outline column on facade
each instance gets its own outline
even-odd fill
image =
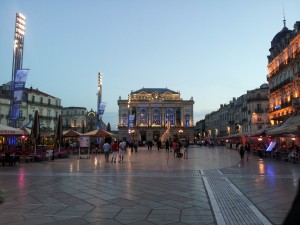
[[[140,112],[140,107],[136,107],[136,113],[135,117],[136,115],[136,119],[135,122],[136,120],[135,126],[136,128],[139,124]]]
[[[147,109],[148,113],[148,126],[151,126],[152,124],[152,118],[151,120],[152,116],[152,111],[151,113],[152,107],[151,108],[149,104],[148,106],[148,111]]]
[[[165,109],[165,107],[161,107],[160,110],[161,124],[161,126],[164,126],[165,128],[166,124]]]
[[[180,125],[182,128],[185,124],[185,120],[184,107],[180,107],[181,117]]]
[[[123,117],[120,113],[119,116],[119,123],[117,124],[122,125],[122,117]]]

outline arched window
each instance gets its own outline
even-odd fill
[[[122,119],[122,125],[126,126],[128,124],[127,121],[127,115],[125,114],[123,114]]]
[[[188,115],[185,115],[185,126],[190,126],[190,115],[186,114]]]
[[[167,108],[166,111],[165,117],[165,121],[170,121],[170,124],[173,125],[174,125],[175,120],[175,116],[174,111],[172,108]]]
[[[158,108],[154,108],[152,112],[152,124],[159,125],[161,125],[161,114],[159,109]]]
[[[141,108],[139,112],[139,125],[147,125],[148,123],[148,117],[146,108]]]

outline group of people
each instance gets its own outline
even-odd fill
[[[137,152],[138,146],[138,142],[136,141],[132,141],[128,143],[126,142],[126,138],[122,138],[124,139],[119,143],[115,140],[110,144],[107,140],[103,145],[103,150],[105,157],[105,162],[109,162],[109,161],[113,163],[119,162],[123,162],[126,149],[127,149],[128,146],[131,150],[132,153],[133,151]],[[165,144],[166,152],[172,151],[173,150],[174,157],[188,159],[188,153],[189,141],[187,137],[184,141],[181,141],[177,139],[174,139],[171,143],[167,140]],[[152,149],[153,142],[152,141],[148,141],[148,150]],[[162,144],[160,140],[158,143],[157,141],[157,147],[159,151],[162,147]],[[110,152],[112,155],[111,160],[109,160],[109,156]],[[183,147],[183,153],[180,152]]]
[[[239,143],[237,144],[237,148],[239,151],[240,157],[242,162],[243,160],[244,162],[244,156],[246,152],[246,160],[249,161],[249,156],[251,151],[250,144],[248,142],[244,144],[243,143]]]
[[[113,141],[112,145],[107,142],[105,142],[103,146],[103,150],[105,157],[105,162],[109,162],[109,155],[110,151],[112,152],[112,156],[111,161],[112,162],[116,163],[118,159],[118,162],[123,162],[124,158],[124,156],[126,149],[127,145],[126,140],[124,137],[123,139],[119,144],[117,141]]]
[[[181,141],[174,139],[172,143],[172,148],[174,153],[174,157],[182,158],[183,157],[184,159],[188,159],[188,154],[189,140],[187,139],[184,140],[183,143]],[[183,152],[182,154],[181,149],[183,146]]]

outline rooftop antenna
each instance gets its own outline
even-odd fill
[[[286,27],[286,22],[285,15],[284,4],[284,0],[283,1],[283,13],[284,21],[283,19],[284,27]]]

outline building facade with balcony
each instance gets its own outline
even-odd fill
[[[194,101],[192,97],[190,100],[184,100],[180,97],[180,93],[171,90],[167,88],[143,88],[137,91],[133,91],[128,95],[128,99],[123,99],[119,98],[118,102],[119,110],[118,135],[118,139],[125,137],[130,140],[147,141],[155,141],[159,140],[166,130],[167,121],[169,121],[171,125],[170,134],[171,138],[175,137],[182,138],[189,137],[191,141],[194,137],[194,132],[193,109]]]
[[[22,98],[22,102],[20,106],[19,116],[19,120],[17,122],[17,127],[31,127],[35,111],[38,110],[40,118],[41,129],[46,132],[54,131],[56,123],[58,116],[61,112],[62,107],[61,104],[61,99],[50,95],[39,90],[31,88],[25,88]],[[11,93],[10,88],[10,82],[1,86],[0,87],[0,123],[5,125],[9,124],[10,98]]]
[[[294,25],[294,29],[290,30],[287,28],[284,19],[284,26],[282,30],[276,34],[271,42],[270,54],[268,57],[268,72],[267,79],[270,87],[269,100],[269,117],[271,124],[279,124],[288,117],[299,112],[300,100],[299,101],[300,89],[300,21],[297,21]]]
[[[81,133],[85,132],[85,129],[87,125],[86,114],[87,116],[87,109],[84,107],[64,107],[62,110],[62,128],[63,130],[67,130],[71,129]]]
[[[262,130],[269,126],[270,124],[268,113],[269,113],[269,88],[268,84],[263,84],[259,88],[249,91],[247,91],[247,103],[248,123],[248,127],[246,131],[246,132],[249,131],[253,132],[257,131]]]
[[[247,134],[261,130],[269,126],[268,111],[268,105],[269,101],[268,99],[269,87],[267,84],[263,84],[259,88],[252,90],[247,91],[247,93],[237,98],[234,97],[228,104],[221,104],[219,109],[210,113],[205,116],[205,134],[201,135],[203,137],[213,139],[217,138],[221,138],[232,135],[241,134]]]

